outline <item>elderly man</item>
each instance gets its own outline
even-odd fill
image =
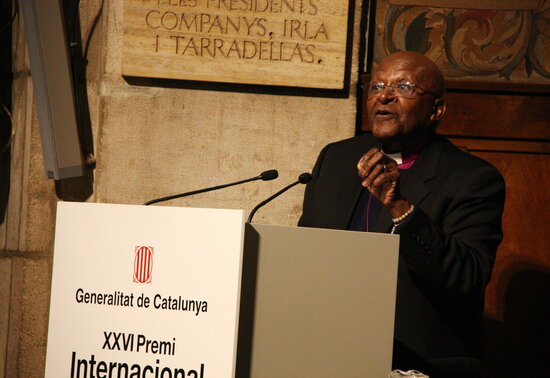
[[[313,180],[307,185],[300,226],[396,233],[400,235],[400,241],[393,367],[404,370],[416,369],[435,377],[480,377],[479,336],[485,289],[489,281],[497,248],[502,238],[501,221],[505,192],[503,179],[497,170],[485,161],[461,151],[444,138],[435,135],[435,128],[445,111],[443,75],[436,65],[424,56],[413,52],[401,52],[388,56],[379,64],[367,88],[367,107],[372,133],[328,145],[322,151],[313,170]]]

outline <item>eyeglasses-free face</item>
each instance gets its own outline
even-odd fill
[[[397,96],[408,98],[413,98],[419,95],[422,95],[426,93],[433,95],[434,97],[438,97],[437,95],[427,90],[422,88],[415,84],[408,81],[392,83],[375,82],[371,82],[366,86],[362,87],[363,91],[365,92],[370,96],[377,96],[383,93],[386,87],[389,87],[392,93]]]

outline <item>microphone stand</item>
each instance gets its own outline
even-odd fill
[[[302,173],[297,181],[285,187],[257,205],[253,209],[250,214],[248,218],[247,223],[251,223],[253,217],[259,208],[260,208],[272,200],[288,190],[298,184],[305,184],[309,182],[312,178],[311,174],[307,173]]]
[[[151,200],[145,203],[143,203],[147,206],[156,203],[170,200],[183,197],[206,192],[220,189],[244,183],[260,179],[265,181],[274,179],[278,177],[278,174],[276,170],[269,170],[271,171],[266,171],[259,175],[251,178],[227,184],[220,185],[213,187],[201,189],[193,191],[164,197]]]

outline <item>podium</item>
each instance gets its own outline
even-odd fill
[[[391,367],[399,238],[394,235],[307,228],[261,225],[246,225],[241,305],[238,364],[238,377],[387,377]]]
[[[244,211],[59,202],[58,207],[46,366],[46,377],[122,376],[201,377],[386,377],[391,369],[399,236],[394,235],[280,226],[244,224]]]

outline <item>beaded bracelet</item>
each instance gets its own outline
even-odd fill
[[[392,218],[392,222],[395,224],[399,224],[400,223],[408,216],[413,212],[415,208],[414,204],[411,204],[411,206],[404,214],[397,218]]]
[[[415,208],[414,204],[411,204],[411,206],[409,210],[404,213],[404,214],[397,218],[392,218],[393,225],[390,234],[394,234],[398,226],[411,214],[412,214]]]

